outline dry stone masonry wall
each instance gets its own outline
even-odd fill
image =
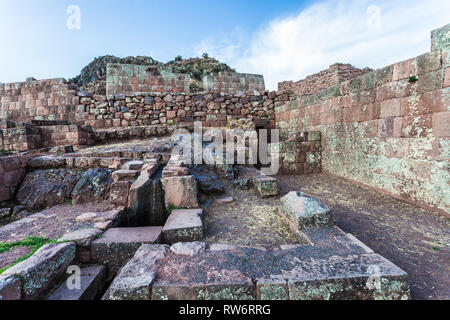
[[[448,34],[450,25],[444,27],[445,31],[434,31],[433,45],[434,51],[343,82],[313,95],[299,95],[296,99],[276,109],[276,122],[284,141],[298,141],[303,132],[318,131],[322,132],[322,167],[325,172],[349,179],[391,194],[438,210],[444,213],[450,212],[449,175],[450,99],[450,50],[448,38],[437,35]]]
[[[328,69],[307,77],[303,80],[295,82],[291,81],[287,81],[279,83],[278,88],[279,91],[292,91],[299,95],[311,94],[315,94],[325,89],[329,88],[342,82],[365,74],[373,70],[369,69],[370,68],[360,69],[356,68],[349,64],[342,64],[338,63],[329,67]]]

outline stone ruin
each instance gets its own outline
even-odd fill
[[[291,178],[309,174],[334,176],[449,216],[450,202],[448,144],[450,133],[450,42],[449,25],[433,32],[432,52],[374,71],[340,64],[302,81],[280,83],[278,92],[265,91],[263,76],[224,72],[203,77],[204,92],[190,92],[189,76],[171,73],[154,66],[108,64],[105,95],[93,94],[64,79],[38,80],[0,85],[1,149],[0,170],[0,300],[40,299],[59,300],[165,300],[169,299],[208,300],[410,299],[410,287],[407,273],[334,224],[334,207],[286,183],[285,175]],[[229,163],[191,165],[187,154],[173,152],[185,137],[172,134],[181,128],[192,133],[194,122],[201,122],[205,130],[212,127],[224,136],[231,130],[280,129],[280,176],[266,176],[260,166]],[[79,269],[81,288],[70,289],[66,281],[68,270]]]

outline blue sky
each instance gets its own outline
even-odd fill
[[[429,32],[433,29],[450,23],[450,1],[440,0],[419,1],[415,0],[373,1],[359,0],[297,1],[289,0],[267,1],[251,1],[139,0],[120,1],[104,0],[0,0],[0,37],[2,45],[0,52],[0,82],[22,81],[30,75],[37,78],[68,77],[74,76],[95,57],[106,54],[119,56],[138,55],[148,55],[158,60],[165,62],[180,54],[184,57],[199,56],[203,51],[219,58],[242,72],[263,73],[269,89],[275,89],[279,80],[297,80],[311,73],[320,71],[335,62],[350,62],[360,67],[367,66],[376,68],[429,51]],[[69,30],[66,25],[69,15],[66,11],[70,5],[78,5],[81,11],[81,29]]]

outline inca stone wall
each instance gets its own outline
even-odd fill
[[[80,98],[76,95],[76,86],[62,79],[54,79],[4,84],[0,84],[0,119],[8,119],[14,121],[30,122],[32,120],[58,120],[73,121],[77,104]]]
[[[316,94],[325,89],[329,88],[342,82],[365,74],[373,70],[367,68],[361,69],[356,68],[349,64],[344,64],[338,63],[329,67],[328,69],[307,77],[303,80],[295,82],[291,81],[280,82],[278,86],[278,91],[291,91],[299,95]]]
[[[253,121],[268,121],[273,127],[275,123],[275,105],[285,103],[289,98],[288,94],[279,95],[275,92],[270,93],[266,91],[260,94],[256,92],[250,93],[225,94],[213,93],[197,94],[175,93],[146,93],[118,94],[114,96],[86,96],[82,91],[75,118],[80,123],[87,123],[95,128],[122,127],[145,125],[191,123],[195,121],[203,121],[205,126],[223,127],[232,119],[239,119],[243,118]]]
[[[203,80],[203,86],[205,91],[209,92],[230,93],[234,93],[238,91],[247,92],[245,91],[250,91],[265,92],[265,87],[264,78],[262,75],[252,74],[247,74],[232,72],[220,72],[217,74],[204,75]]]
[[[438,210],[446,214],[450,213],[450,161],[450,48],[440,36],[439,45],[433,45],[434,51],[343,82],[313,95],[299,95],[296,100],[276,108],[276,122],[284,142],[297,141],[303,132],[318,131],[322,132],[322,168],[326,172],[349,179],[391,194]],[[439,34],[448,34],[448,27]]]
[[[106,85],[106,95],[113,95],[119,93],[152,92],[168,92],[172,93],[177,92],[190,92],[190,76],[186,74],[176,74],[155,66],[135,65],[127,64],[107,64]]]

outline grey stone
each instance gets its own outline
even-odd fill
[[[234,202],[234,198],[232,197],[227,197],[225,198],[217,199],[214,201],[218,204],[229,204]]]
[[[114,276],[117,272],[136,252],[141,245],[146,244],[155,244],[160,242],[161,236],[161,227],[139,227],[135,228],[115,228],[107,230],[102,237],[94,241],[91,245],[91,255],[92,259],[95,263],[104,264],[107,266],[108,274],[108,278]]]
[[[0,274],[0,300],[20,300],[21,298],[21,287],[22,289],[20,278],[13,276],[1,276]]]
[[[252,280],[243,274],[238,270],[231,270],[224,269],[220,270],[212,270],[207,272],[206,293],[205,300],[255,300],[256,296],[256,287]]]
[[[166,255],[168,251],[168,246],[160,245],[142,245],[131,260],[122,268],[120,272],[114,280],[109,289],[109,300],[150,300],[151,296],[151,286],[155,278],[158,264]]]
[[[199,191],[204,194],[220,194],[224,193],[225,187],[222,181],[212,172],[204,168],[197,167],[190,170],[191,174],[195,177],[199,187]]]
[[[112,178],[114,182],[123,181],[128,181],[135,180],[138,172],[135,170],[128,170],[122,169],[120,170],[114,171],[112,174]]]
[[[203,242],[180,242],[171,246],[170,249],[172,252],[178,255],[181,255],[194,256],[201,253],[205,252],[206,248],[206,244]]]
[[[86,247],[91,245],[92,241],[94,241],[103,231],[93,228],[90,228],[86,229],[82,229],[68,233],[62,236],[59,240],[60,242],[67,241],[74,242],[79,246],[81,246]]]
[[[120,168],[123,170],[141,170],[144,165],[144,162],[139,160],[135,160],[127,162]]]
[[[75,257],[75,244],[71,243],[64,243],[62,244],[49,244],[42,247],[32,256],[26,260],[10,268],[3,273],[4,276],[13,275],[19,277],[22,281],[22,298],[26,300],[42,298],[62,276],[66,271],[68,267],[73,261]]]
[[[200,240],[203,238],[203,225],[202,220],[203,210],[199,209],[181,209],[177,210],[173,210],[166,222],[164,226],[162,231],[163,239],[164,243],[171,244],[179,242],[192,242]]]
[[[290,300],[405,300],[410,299],[410,292],[406,273],[402,270],[381,256],[374,254],[342,257],[335,256],[328,259],[301,262],[287,275],[280,275],[277,280],[288,279],[289,294]]]
[[[0,220],[6,218],[10,216],[12,212],[12,208],[1,208],[0,211]]]
[[[263,198],[271,197],[276,196],[279,194],[279,189],[278,182],[276,178],[270,177],[263,175],[262,175],[252,179],[254,185],[259,196]]]
[[[250,190],[251,186],[251,180],[249,179],[240,179],[236,180],[233,180],[232,183],[233,186],[238,188],[242,190]]]
[[[151,175],[143,172],[135,182],[131,186],[129,193],[127,222],[129,226],[146,225],[152,225],[154,226],[163,225],[166,219],[166,211],[164,203],[164,194],[161,181],[157,178],[152,178]]]
[[[281,197],[282,210],[286,217],[291,221],[296,232],[303,229],[311,227],[324,226],[332,225],[331,210],[317,199],[311,197],[300,192],[291,192],[282,198]]]
[[[450,48],[450,24],[447,24],[447,25],[441,28],[432,31],[431,35],[432,41],[432,51],[436,51],[440,49]]]
[[[68,199],[70,199],[72,192],[80,177],[78,173],[72,170],[64,169],[52,169],[48,170],[39,170],[33,171],[27,174],[18,191],[16,198],[21,205],[25,206],[30,210],[35,210],[44,207],[52,207],[63,203]]]
[[[110,187],[113,181],[111,177],[112,170],[100,168],[101,169],[92,169],[87,171],[83,173],[80,179],[73,189],[72,194],[72,198],[74,203],[84,203],[88,202],[93,203],[100,201],[106,200],[109,193]]]
[[[105,266],[89,266],[91,267],[82,268],[81,270],[80,279],[81,285],[80,289],[68,289],[66,281],[56,290],[49,296],[48,300],[62,300],[66,301],[75,300],[93,300],[98,297],[102,290],[105,283],[106,271]]]
[[[65,158],[61,157],[49,156],[39,156],[34,158],[29,161],[28,166],[34,169],[45,168],[43,169],[64,167],[66,163],[66,162]]]

